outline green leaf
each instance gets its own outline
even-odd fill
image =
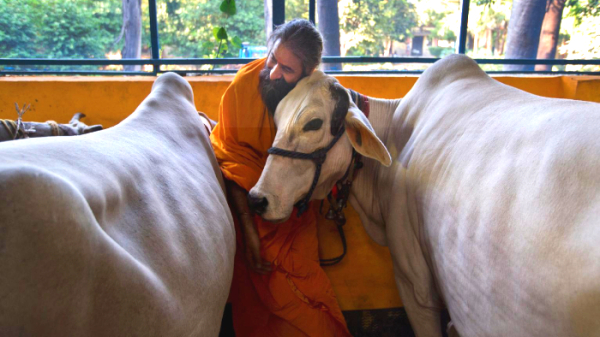
[[[223,27],[217,27],[213,28],[213,36],[218,40],[227,40],[228,37],[226,31]]]
[[[241,48],[242,46],[242,40],[237,36],[236,36],[231,39],[231,44],[236,48]]]
[[[235,0],[223,0],[223,1],[220,6],[220,11],[224,13],[229,15],[233,15],[236,14],[236,7]]]
[[[202,49],[207,50],[211,50],[215,48],[215,44],[209,41],[202,43]]]

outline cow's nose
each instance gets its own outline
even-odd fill
[[[252,193],[248,193],[248,202],[249,206],[253,212],[260,215],[264,213],[265,212],[268,205],[268,201],[266,197],[264,197],[258,196]]]

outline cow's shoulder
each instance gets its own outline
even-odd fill
[[[415,85],[418,89],[420,87],[427,90],[444,90],[451,83],[459,81],[463,81],[483,83],[485,81],[491,81],[491,79],[479,66],[475,61],[466,55],[458,54],[452,54],[436,62],[423,73]]]

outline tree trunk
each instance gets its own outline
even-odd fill
[[[501,36],[500,40],[501,39],[498,55],[503,55],[505,50],[506,44],[506,33],[504,32],[504,28],[503,30],[501,30],[499,34]]]
[[[537,56],[538,59],[554,59],[556,56],[556,52],[563,10],[565,6],[566,0],[548,0],[549,4],[543,21]],[[536,65],[534,70],[543,71],[552,71],[552,65]]]
[[[542,23],[544,18],[547,0],[513,0],[511,15],[508,27],[506,50],[505,58],[510,59],[532,59],[536,58]],[[534,65],[524,65],[516,64],[514,65],[505,65],[503,70],[530,71],[534,71]]]
[[[339,17],[337,0],[317,0],[317,11],[318,19],[317,17],[318,28],[322,35],[324,40],[324,45],[323,56],[340,56],[340,50]],[[324,70],[342,70],[342,67],[340,63],[326,63],[324,66]]]
[[[267,40],[267,42],[273,30],[273,24],[272,5],[272,1],[274,0],[264,0],[264,7],[265,29],[265,36]]]
[[[124,46],[122,52],[122,59],[137,59],[141,58],[141,32],[142,28],[141,11],[141,0],[122,0],[124,33],[125,37]],[[124,71],[137,71],[141,70],[141,65],[124,65]]]
[[[393,52],[393,40],[390,38],[386,38],[385,42],[384,43],[384,57],[391,57]]]

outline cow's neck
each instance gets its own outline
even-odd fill
[[[383,227],[383,214],[385,206],[382,202],[378,191],[383,179],[381,169],[383,166],[378,162],[371,159],[365,158],[363,167],[353,183],[352,192],[350,200],[353,207],[359,214],[363,223],[371,235],[374,236],[373,232],[368,230],[369,226],[373,225],[377,227]],[[390,126],[392,123],[394,112],[400,103],[400,99],[394,100],[377,99],[369,97],[370,111],[368,118],[376,134],[384,144],[388,144],[388,138],[391,130]]]

